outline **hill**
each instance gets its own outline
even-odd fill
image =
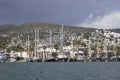
[[[32,22],[30,23],[26,23],[19,25],[10,24],[0,25],[0,42],[5,42],[3,41],[9,42],[9,41],[11,38],[12,37],[18,36],[18,34],[22,35],[22,38],[25,39],[26,39],[26,38],[28,34],[30,35],[30,39],[33,40],[34,38],[34,34],[35,28],[40,30],[40,36],[41,38],[45,38],[46,37],[50,35],[48,35],[50,30],[53,32],[53,36],[54,34],[58,34],[60,33],[61,25],[59,24],[43,23],[36,22]],[[71,34],[69,35],[74,34],[80,35],[82,33],[88,33],[88,35],[90,31],[91,32],[95,30],[95,28],[86,28],[74,26],[66,25],[64,25],[64,33],[67,34]]]

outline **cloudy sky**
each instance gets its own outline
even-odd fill
[[[120,0],[0,0],[0,24],[22,24],[28,22],[44,22],[61,24],[70,25],[74,25],[86,27],[106,28],[120,28]]]

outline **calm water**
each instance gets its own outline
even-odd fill
[[[57,63],[53,62],[55,63],[50,62],[52,63],[44,62],[46,63],[0,63],[0,80],[120,80],[120,63],[118,62],[84,62],[75,62],[65,63],[59,62]]]

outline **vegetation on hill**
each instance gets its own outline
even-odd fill
[[[40,30],[40,38],[45,38],[49,36],[49,34],[48,36],[50,29],[53,33],[54,36],[54,34],[58,34],[60,33],[61,25],[59,24],[43,23],[36,22],[32,23],[32,22],[30,23],[25,23],[20,25],[16,25],[10,24],[0,25],[0,43],[9,43],[10,39],[13,37],[20,35],[22,39],[26,39],[28,34],[30,35],[30,39],[33,40],[34,38],[34,34],[35,28]],[[90,33],[88,32],[93,31],[96,29],[92,28],[86,28],[74,26],[68,26],[64,25],[64,33],[67,34],[74,34],[74,33],[78,35],[81,35],[79,34],[87,32]]]

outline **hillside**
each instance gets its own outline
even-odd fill
[[[16,33],[33,33],[35,28],[40,29],[41,33],[42,32],[48,33],[50,29],[51,31],[52,29],[53,33],[59,33],[61,28],[61,25],[57,24],[43,23],[23,23],[25,24],[18,25],[14,25],[10,24],[6,25],[0,25],[0,33],[11,33],[9,32]],[[65,33],[78,33],[88,31],[92,31],[95,29],[93,28],[86,28],[74,26],[65,26],[64,24],[64,29]]]
[[[53,32],[53,36],[54,34],[58,34],[60,33],[61,25],[59,24],[43,23],[41,23],[35,22],[37,23],[33,22],[35,23],[26,23],[19,25],[10,24],[0,25],[0,42],[6,41],[7,38],[8,42],[11,38],[11,37],[18,36],[18,34],[21,34],[23,39],[27,39],[26,38],[29,33],[31,41],[34,37],[34,32],[35,28],[40,30],[40,36],[41,38],[45,38],[46,37],[50,35],[48,35],[50,30]],[[67,34],[74,34],[74,33],[78,35],[80,35],[82,33],[88,33],[88,35],[90,31],[91,32],[95,30],[94,28],[86,28],[74,26],[64,25],[64,33]]]

